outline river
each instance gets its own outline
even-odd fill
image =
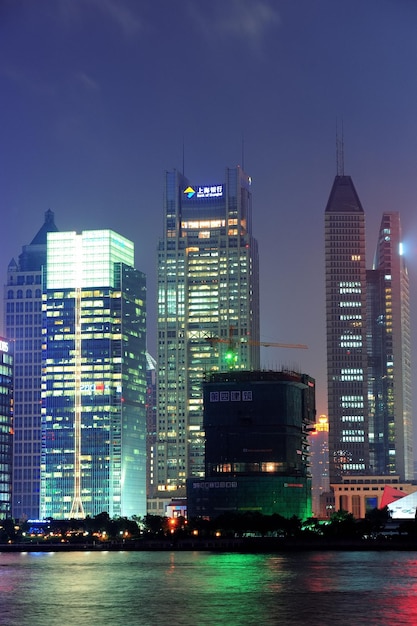
[[[75,552],[53,553],[0,553],[0,624],[7,626],[212,626],[221,625],[234,626],[271,625],[294,626],[308,624],[312,626],[385,626],[417,624],[417,552],[303,552],[279,554],[254,554],[164,551],[160,552]]]

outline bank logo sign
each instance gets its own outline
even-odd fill
[[[223,185],[212,185],[210,186],[199,186],[195,188],[188,186],[183,192],[189,199],[194,197],[199,198],[214,198],[223,196]]]

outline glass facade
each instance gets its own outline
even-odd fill
[[[277,513],[285,517],[297,516],[305,519],[311,516],[311,477],[309,467],[309,433],[315,422],[315,382],[310,376],[293,372],[250,372],[235,371],[228,373],[209,374],[203,385],[204,411],[204,426],[206,435],[205,478],[199,481],[190,479],[187,492],[189,515],[214,517],[226,511],[257,510],[266,515]]]
[[[204,443],[202,393],[202,380],[206,372],[227,369],[225,357],[232,343],[234,351],[233,367],[241,370],[259,367],[259,347],[249,343],[259,339],[258,253],[256,240],[252,236],[251,213],[251,179],[239,168],[226,170],[225,182],[214,185],[192,185],[179,171],[167,172],[165,184],[165,230],[158,249],[158,438],[155,463],[157,493],[171,492],[167,495],[185,495],[185,481],[188,476],[204,476]]]
[[[407,268],[401,246],[401,227],[399,213],[384,213],[381,223],[374,261],[374,269],[367,272],[368,302],[368,318],[370,331],[368,335],[369,372],[370,441],[371,459],[377,473],[399,475],[402,480],[413,480],[412,416],[411,395],[411,350],[409,281]]]
[[[46,287],[44,299],[44,335],[42,401],[41,516],[61,518],[92,516],[105,511],[111,516],[145,515],[146,511],[146,340],[146,291],[144,274],[133,268],[133,244],[112,231],[87,231],[78,236],[75,232],[48,235],[48,253]]]
[[[13,343],[4,338],[0,337],[0,520],[11,516],[12,471],[13,449]]]

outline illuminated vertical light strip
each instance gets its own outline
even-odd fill
[[[76,265],[75,272],[75,335],[74,376],[75,380],[74,397],[74,494],[70,514],[70,518],[85,518],[85,514],[81,496],[81,413],[82,409],[81,388],[81,298],[82,276],[82,236],[76,235],[75,240],[75,261]]]

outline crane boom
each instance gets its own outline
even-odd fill
[[[241,339],[239,343],[245,343],[249,345],[259,346],[266,347],[289,348],[294,349],[308,349],[308,346],[304,344],[289,344],[283,343],[269,342],[257,341],[249,339]],[[235,342],[230,338],[226,338],[210,337],[206,339],[210,344],[219,343],[225,343],[231,345]]]

